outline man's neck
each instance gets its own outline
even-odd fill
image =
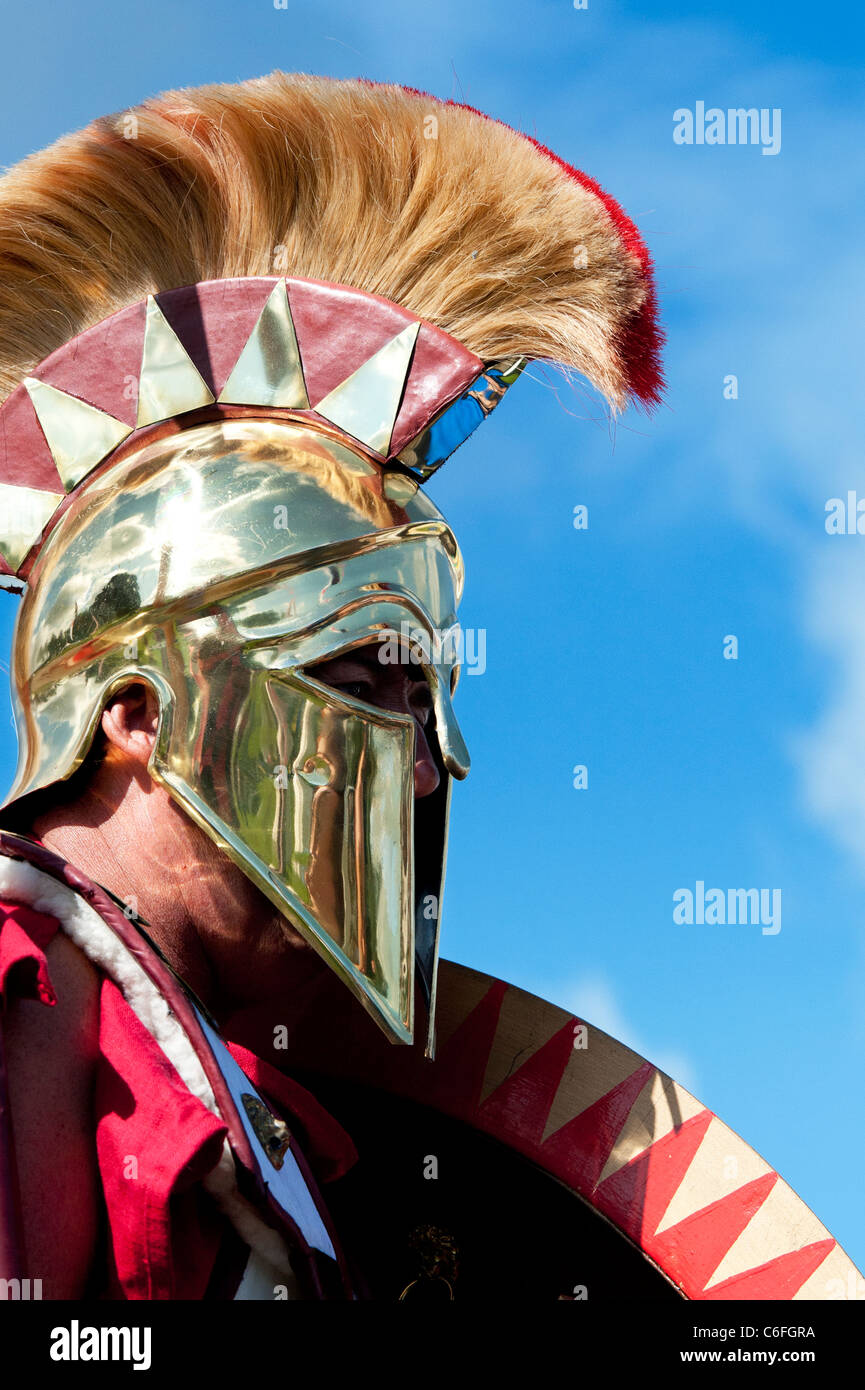
[[[80,797],[51,805],[44,800],[28,823],[9,826],[31,835],[114,895],[126,909],[147,921],[147,931],[172,968],[219,1021],[240,1010],[275,1009],[284,1023],[299,992],[309,993],[329,971],[296,930],[243,873],[173,801],[166,790],[144,774],[124,775],[123,767],[100,767]]]
[[[206,910],[211,898],[204,901],[200,885],[210,866],[201,862],[201,846],[190,823],[173,809],[166,792],[139,771],[109,761],[97,768],[80,795],[72,799],[40,797],[30,822],[16,825],[9,819],[10,827],[32,836],[108,891],[130,913],[148,921],[151,935],[173,969],[208,1004],[216,997],[215,982],[198,927],[197,914]]]

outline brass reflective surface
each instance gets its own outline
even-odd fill
[[[66,492],[71,491],[84,476],[123,441],[132,432],[131,428],[112,416],[48,384],[33,378],[25,378],[24,382]]]
[[[414,721],[331,690],[305,674],[305,669],[399,628],[404,622],[431,635],[454,627],[463,578],[459,550],[443,518],[420,489],[399,503],[383,495],[384,468],[320,430],[296,422],[215,421],[153,443],[83,484],[40,552],[19,612],[13,651],[13,694],[20,746],[18,773],[8,801],[69,776],[83,762],[107,697],[135,680],[151,684],[162,712],[150,772],[295,926],[348,985],[394,1041],[412,1041],[417,904],[414,865]],[[436,864],[440,902],[450,776],[464,777],[469,761],[452,709],[453,649],[430,645],[429,679],[444,777],[439,812],[423,818],[425,874]],[[439,920],[418,944],[426,993],[434,997]]]
[[[324,398],[315,404],[316,412],[383,456],[389,453],[391,435],[402,398],[421,322],[417,321],[404,329],[375,353]]]
[[[137,429],[210,404],[214,398],[183,345],[164,315],[154,296],[150,294],[146,302],[146,314],[141,373],[138,388]]]
[[[400,451],[398,459],[405,467],[415,470],[425,482],[492,412],[528,364],[528,359],[521,357],[507,362],[495,362],[485,367],[480,375],[463,392],[460,396],[442,409],[413,440]]]
[[[0,549],[13,570],[21,563],[39,537],[63,498],[62,494],[38,490],[21,485],[0,483]]]
[[[284,278],[280,279],[271,293],[219,397],[219,402],[302,409],[309,408],[301,361]]]
[[[421,321],[416,319],[377,351],[314,405],[325,434],[333,424],[340,435],[385,458],[389,453],[393,431],[410,375]],[[221,393],[220,403],[300,411],[310,407],[285,278],[279,279],[271,291]],[[490,363],[457,399],[442,407],[397,456],[403,474],[391,473],[385,484],[385,495],[398,502],[406,500],[420,481],[425,481],[493,410],[527,364],[525,358]],[[72,491],[133,432],[124,423],[33,376],[24,382],[67,494]],[[144,300],[145,324],[140,376],[137,385],[137,429],[147,428],[213,404],[213,395],[153,295]],[[42,493],[43,520],[28,532],[32,508],[25,488],[19,495],[7,494],[8,505],[0,509],[0,551],[14,571],[22,564],[56,510],[55,493]]]

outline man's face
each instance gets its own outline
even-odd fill
[[[351,697],[390,712],[409,715],[414,719],[416,728],[414,783],[415,797],[420,798],[433,793],[439,785],[439,771],[431,752],[426,733],[432,714],[432,696],[421,666],[407,655],[405,661],[398,663],[384,663],[379,659],[382,649],[379,643],[370,643],[344,655],[305,669],[312,678]]]

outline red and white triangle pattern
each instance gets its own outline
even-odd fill
[[[587,1047],[574,1048],[577,1020],[558,1008],[499,981],[448,964],[433,1092],[423,1098],[509,1144],[582,1195],[636,1244],[691,1300],[767,1300],[865,1298],[865,1282],[833,1237],[771,1167],[694,1097],[635,1053],[588,1024]]]

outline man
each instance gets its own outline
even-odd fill
[[[102,750],[73,799],[57,795],[14,827],[55,851],[126,903],[135,902],[152,940],[219,1023],[243,1008],[279,1015],[290,1001],[313,990],[326,967],[290,922],[269,902],[146,772],[159,724],[158,704],[149,687],[131,686],[110,700],[101,719]],[[28,1266],[40,1271],[44,1297],[81,1298],[88,1291],[102,1237],[98,1166],[91,1108],[99,1056],[99,975],[85,955],[60,932],[45,948],[46,965],[58,1002],[46,1021],[45,1009],[25,999],[15,1000],[6,1018],[5,1039],[11,1110],[15,1120]],[[381,665],[377,648],[363,648],[309,671],[334,689],[416,720],[415,797],[426,796],[438,786],[439,775],[423,730],[430,714],[428,683],[411,665]],[[57,1146],[44,1143],[45,1113],[51,1114],[63,1156],[63,1182],[56,1182]]]
[[[509,1252],[480,1191],[518,1191],[543,1244],[522,1265],[543,1298],[566,1294],[574,1274],[556,1243],[567,1229],[597,1278],[667,1289],[638,1251],[664,1269],[678,1259],[649,1247],[636,1188],[622,1206],[615,1170],[646,1149],[626,1138],[646,1087],[669,1084],[704,1136],[713,1117],[634,1055],[597,1033],[587,1062],[572,1019],[528,1011],[503,984],[444,968],[440,1012],[447,1044],[434,1062],[440,908],[451,779],[465,777],[469,760],[451,701],[458,674],[456,615],[464,577],[456,539],[424,489],[440,465],[494,407],[533,357],[582,371],[615,407],[659,399],[659,337],[649,259],[635,227],[606,193],[538,145],[478,113],[398,88],[279,75],[253,82],[168,94],[66,138],[0,180],[0,568],[22,596],[12,659],[20,760],[0,839],[0,969],[8,1095],[0,1091],[3,1275],[53,1297],[174,1298],[435,1297],[486,1291]],[[429,1178],[446,1150],[485,1175],[440,1200],[399,1185],[400,1144],[417,1142]],[[530,1176],[439,1111],[530,1157],[557,1182]],[[591,1226],[575,1190],[639,1247],[609,1246],[606,1222]],[[553,1116],[588,1137],[563,1146]],[[675,1266],[678,1288],[703,1285]],[[516,1079],[519,1101],[499,1102]]]

